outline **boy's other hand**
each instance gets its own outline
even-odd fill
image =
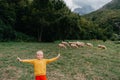
[[[60,56],[60,52],[57,57],[58,59]]]
[[[21,60],[18,56],[17,59],[18,61],[22,61]]]

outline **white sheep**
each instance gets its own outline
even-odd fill
[[[68,43],[64,41],[63,41],[60,43],[70,47],[69,43]]]
[[[91,43],[86,43],[87,46],[92,47],[93,47],[93,44]]]
[[[86,45],[84,44],[86,43],[77,41],[76,44],[78,47],[84,47]]]
[[[74,43],[70,44],[70,46],[74,48],[78,48],[78,46]]]
[[[59,43],[61,44],[58,44],[58,47],[61,48],[67,49],[67,47],[63,44]]]
[[[98,48],[105,49],[106,49],[108,48],[104,45],[98,45]]]
[[[67,42],[71,45],[72,44],[76,44],[76,42]]]

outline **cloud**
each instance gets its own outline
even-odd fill
[[[76,8],[80,8],[84,6],[88,5],[92,7],[96,10],[98,9],[107,3],[113,0],[64,0],[66,4],[72,11]]]
[[[67,6],[72,10],[74,10],[76,8],[81,7],[73,2],[75,1],[73,0],[64,0]]]

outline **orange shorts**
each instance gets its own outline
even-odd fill
[[[38,80],[47,80],[46,75],[42,75],[38,76],[35,76],[35,79]]]

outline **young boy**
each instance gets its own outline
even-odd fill
[[[56,60],[60,57],[60,54],[58,54],[58,56],[54,58],[48,59],[44,59],[43,56],[44,58],[43,54],[44,54],[42,50],[38,51],[37,51],[36,55],[36,59],[32,59],[24,60],[26,59],[23,60],[18,57],[18,59],[17,57],[18,61],[23,62],[30,63],[34,65],[34,69],[35,79],[38,80],[47,80],[46,75],[46,64],[47,64]]]

